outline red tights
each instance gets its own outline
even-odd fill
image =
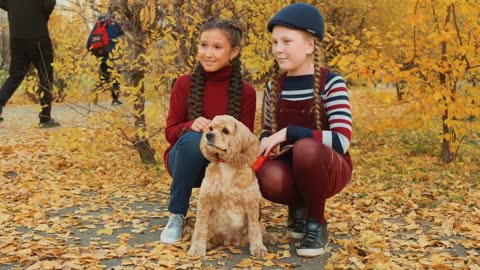
[[[266,163],[259,173],[258,177],[260,187],[263,197],[270,201],[295,207],[307,207],[307,219],[313,219],[323,224],[325,223],[324,212],[326,199],[340,192],[350,180],[352,169],[351,164],[341,155],[337,153],[329,147],[319,142],[309,138],[298,140],[294,145],[292,151]]]

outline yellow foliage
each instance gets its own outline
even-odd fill
[[[422,125],[426,125],[434,119],[444,119],[442,125],[449,127],[440,140],[446,139],[450,144],[449,149],[453,152],[458,150],[457,146],[464,136],[468,136],[471,131],[469,118],[478,115],[480,110],[479,104],[478,85],[471,85],[478,77],[480,66],[480,59],[477,49],[480,43],[477,33],[480,32],[480,25],[478,21],[471,20],[480,4],[475,2],[455,1],[455,6],[453,1],[408,1],[405,20],[400,22],[384,35],[382,46],[378,46],[378,37],[383,34],[374,27],[366,31],[359,49],[355,45],[359,42],[346,45],[340,54],[329,63],[336,65],[346,74],[345,78],[363,81],[380,81],[384,84],[396,84],[403,93],[402,100],[410,103],[413,111]],[[344,40],[353,41],[353,37],[345,37]],[[403,28],[405,21],[408,27]],[[371,53],[372,49],[378,53]]]

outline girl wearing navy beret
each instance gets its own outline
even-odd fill
[[[351,138],[352,122],[349,98],[344,79],[339,75],[322,67],[320,45],[324,35],[324,20],[318,9],[307,3],[295,3],[281,9],[268,23],[268,29],[272,34],[272,53],[274,57],[273,76],[265,92],[263,108],[263,127],[260,144],[260,155],[267,155],[275,146],[280,145],[280,153],[266,162],[258,174],[259,183],[264,198],[277,203],[288,205],[289,213],[287,229],[293,237],[300,240],[296,250],[299,256],[312,257],[324,254],[328,241],[327,223],[324,214],[326,200],[341,191],[350,180],[352,172],[352,162],[348,152]]]

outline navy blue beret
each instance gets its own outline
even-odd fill
[[[310,4],[304,3],[294,3],[283,8],[278,12],[275,15],[268,23],[268,31],[272,32],[274,25],[281,25],[290,28],[306,31],[314,35],[321,41],[323,40],[325,30],[324,27],[324,20],[321,14],[317,8]]]

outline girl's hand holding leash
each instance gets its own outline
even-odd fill
[[[270,153],[275,146],[285,141],[286,141],[286,128],[284,128],[279,131],[275,133],[268,137],[263,138],[260,143],[260,150],[258,155],[269,156],[266,154]]]
[[[279,153],[271,155],[273,148],[277,145],[285,141],[286,141],[286,128],[283,129],[268,137],[263,138],[260,143],[260,150],[257,159],[253,165],[253,169],[256,175],[262,167],[266,162],[268,160],[286,152],[291,149],[291,145],[284,147]]]

